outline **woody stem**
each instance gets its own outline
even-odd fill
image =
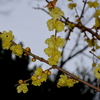
[[[67,71],[66,71],[63,69],[55,65],[51,67],[54,69],[57,69],[72,77],[72,78],[81,82],[89,86],[99,92],[100,92],[100,89],[85,81],[79,78]]]

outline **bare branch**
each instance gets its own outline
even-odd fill
[[[68,61],[74,57],[82,52],[88,48],[88,46],[87,44],[84,48],[78,51],[74,54],[73,55],[68,57],[64,62],[63,60],[63,65]]]
[[[84,5],[80,16],[79,21],[83,16],[84,12],[87,1],[88,0],[83,1],[84,3]]]
[[[45,10],[45,9],[38,6],[39,7],[31,7],[34,9],[41,10],[47,13],[48,15],[49,13],[49,12]]]

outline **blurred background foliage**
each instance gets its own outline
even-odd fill
[[[10,50],[6,50],[2,49],[1,44],[1,40],[0,43],[0,56],[1,74],[1,87],[2,89],[1,93],[1,97],[2,95],[4,100],[4,98],[16,100],[20,99],[23,100],[37,99],[41,99],[45,100],[50,99],[67,99],[74,100],[72,99],[83,100],[87,99],[90,100],[98,100],[100,99],[95,99],[97,94],[93,89],[87,86],[82,83],[78,82],[80,83],[75,84],[75,86],[70,88],[67,87],[59,88],[56,87],[57,79],[57,77],[62,73],[56,72],[59,74],[56,74],[55,78],[56,79],[52,81],[50,77],[48,80],[48,81],[43,83],[40,87],[31,85],[28,86],[29,91],[26,94],[22,93],[17,93],[16,88],[14,85],[18,83],[16,82],[20,79],[24,79],[23,80],[29,79],[36,67],[41,67],[39,66],[34,66],[32,70],[29,70],[28,67],[29,62],[29,58],[28,56],[24,56],[21,58],[18,57],[13,55],[12,54]],[[72,74],[75,74],[80,75],[82,79],[94,85],[96,85],[97,81],[94,77],[90,75],[91,70],[90,72],[85,71],[88,70],[83,68],[84,69],[80,71],[77,66],[75,73]]]

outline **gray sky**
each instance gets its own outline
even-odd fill
[[[50,32],[48,30],[46,25],[46,21],[51,18],[51,17],[44,12],[40,10],[35,10],[31,7],[37,7],[37,3],[41,7],[45,6],[47,3],[43,0],[10,0],[0,0],[0,31],[7,31],[12,30],[14,35],[15,35],[15,40],[14,40],[16,43],[23,42],[25,48],[26,47],[30,47],[32,52],[33,53],[41,57],[44,57],[45,59],[49,58],[44,54],[43,49],[47,47],[48,46],[44,43],[45,39],[51,37],[49,36],[54,34],[54,31]],[[73,59],[66,64],[68,70],[72,71],[73,72],[76,67],[75,63],[77,62],[79,66],[82,64],[84,65],[84,62],[86,67],[91,68],[92,59],[91,61],[89,58],[88,61],[86,60],[87,58],[84,56],[83,55],[84,61],[80,63],[80,59],[82,60],[80,56],[77,56],[77,58]],[[70,20],[73,20],[73,16],[71,14],[75,13],[74,12],[70,10],[68,10],[67,5],[67,0],[62,0],[65,2],[61,2],[61,0],[58,0],[57,6],[60,7],[61,7],[61,9],[65,11],[65,15],[66,15],[70,16]],[[71,48],[71,46],[73,46],[76,35],[73,35],[67,45],[68,45],[66,49],[67,50],[66,55],[66,57]],[[42,65],[44,69],[50,67],[50,66],[39,61],[34,62],[30,63],[29,67],[31,67],[36,64],[37,65]],[[63,38],[65,35],[65,33],[63,32],[58,34],[61,35]],[[87,54],[90,49],[89,49],[85,51]],[[83,45],[83,43],[81,40],[80,43],[81,44]],[[92,24],[87,24],[88,26]],[[41,1],[42,2],[37,2],[37,1]],[[7,1],[8,1],[10,2],[8,3]],[[77,31],[76,31],[77,33],[79,32]],[[89,56],[91,56],[90,53]],[[82,0],[77,0],[80,1]],[[78,47],[77,50],[79,49]],[[80,47],[81,49],[81,46]]]

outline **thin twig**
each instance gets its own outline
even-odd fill
[[[84,12],[87,1],[88,0],[86,0],[82,2],[84,2],[83,8],[79,19],[80,20],[83,16]]]
[[[80,29],[82,29],[83,27],[84,31],[90,32],[88,33],[91,33],[92,36],[95,36],[99,41],[100,39],[100,35],[98,35],[96,31],[95,33],[92,29],[85,26],[81,24],[76,24],[75,26]]]
[[[78,44],[81,34],[79,33],[76,40],[75,44],[70,52],[69,57],[68,58],[72,55],[73,51],[77,48]]]
[[[98,58],[98,56],[91,51],[89,51],[91,54],[100,60],[100,58]]]
[[[63,62],[64,65],[66,62],[74,57],[88,48],[88,46],[87,44],[84,48],[76,52],[76,53],[69,57],[64,61]]]
[[[50,2],[48,0],[44,0],[48,3]]]
[[[75,11],[79,19],[79,17],[78,12],[75,6]],[[72,0],[72,4],[73,3],[75,2]]]
[[[50,13],[43,8],[39,7],[31,7],[34,9],[41,10],[47,13],[48,14]]]

